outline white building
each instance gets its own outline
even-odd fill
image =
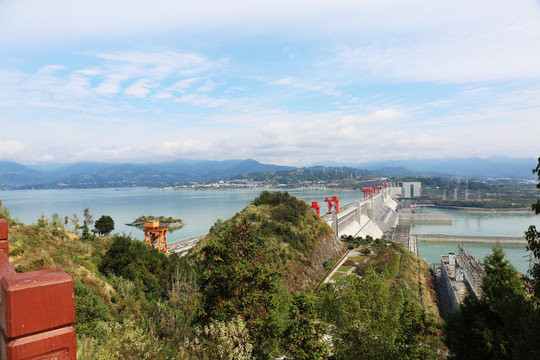
[[[404,198],[408,198],[417,197],[422,195],[421,182],[404,182],[400,183],[402,187],[402,190],[401,194]]]

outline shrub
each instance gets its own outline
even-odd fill
[[[78,335],[84,335],[97,338],[102,336],[102,333],[96,330],[96,326],[98,323],[107,319],[107,308],[95,294],[91,292],[89,288],[79,281],[75,279],[74,284],[75,305],[76,319],[75,325]]]

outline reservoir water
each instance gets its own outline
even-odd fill
[[[143,232],[139,229],[124,225],[143,215],[160,215],[180,218],[187,222],[185,226],[168,234],[169,243],[181,240],[207,232],[219,217],[224,220],[229,218],[249,204],[262,190],[258,189],[234,190],[166,190],[143,188],[121,188],[115,189],[21,190],[10,191],[0,190],[0,198],[13,216],[26,224],[35,224],[43,213],[48,219],[54,213],[58,213],[61,217],[70,216],[75,212],[82,221],[84,208],[88,207],[95,220],[102,215],[110,215],[115,223],[115,232],[128,234],[137,239],[144,239]],[[411,234],[421,234],[478,235],[493,236],[522,236],[529,225],[533,224],[540,228],[540,216],[524,214],[479,214],[431,209],[418,211],[437,213],[450,213],[454,219],[451,225],[417,224],[411,225]],[[324,212],[326,204],[322,201],[328,196],[338,196],[342,205],[363,197],[362,191],[313,189],[286,190],[291,194],[308,202],[319,201]],[[440,255],[455,251],[458,243],[439,243],[421,242],[419,246],[419,255],[431,263],[440,262]],[[525,248],[520,245],[504,245],[507,256],[520,272],[525,273],[528,267]],[[477,244],[465,244],[472,254],[481,259],[491,251],[491,245]]]

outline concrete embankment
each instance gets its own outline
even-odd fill
[[[184,256],[187,252],[187,251],[193,247],[201,240],[205,238],[208,234],[207,232],[206,234],[202,234],[194,237],[168,244],[168,253],[177,253],[181,255],[179,256]]]
[[[416,204],[416,208],[423,208],[436,209],[456,211],[492,214],[492,213],[503,214],[531,214],[532,212],[531,208],[527,207],[528,208],[489,208],[467,207],[450,206],[427,204]]]
[[[474,243],[494,243],[498,242],[502,244],[527,244],[526,238],[522,237],[514,237],[492,236],[467,236],[455,235],[433,234],[418,234],[416,235],[410,235],[416,237],[416,242],[451,242]]]

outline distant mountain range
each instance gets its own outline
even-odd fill
[[[377,176],[399,176],[397,177],[426,175],[433,177],[441,177],[458,176],[476,178],[501,178],[524,179],[537,179],[532,173],[532,168],[535,168],[538,163],[538,159],[532,158],[513,158],[498,156],[499,157],[477,158],[452,158],[430,159],[415,159],[388,161],[375,161],[355,164],[330,162],[317,164],[319,165],[334,166],[347,166],[366,170]]]
[[[95,163],[79,163],[62,166],[55,165],[41,166],[34,168],[11,162],[0,162],[0,188],[14,188],[18,187],[33,188],[56,188],[61,187],[80,188],[139,186],[163,186],[198,181],[220,180],[229,178],[243,173],[288,170],[295,169],[292,167],[263,164],[254,160],[246,160],[208,161],[179,160],[172,162],[152,164],[117,164]]]
[[[179,160],[165,163],[147,164],[114,164],[90,162],[84,162],[66,165],[42,164],[34,166],[26,166],[12,162],[0,161],[0,188],[57,188],[61,187],[80,188],[137,186],[164,186],[192,182],[224,180],[242,174],[298,169],[294,167],[264,164],[251,159],[245,160],[210,161],[198,160]],[[535,158],[525,158],[491,157],[486,159],[476,158],[459,159],[455,158],[433,159],[417,159],[362,163],[358,164],[329,162],[316,164],[328,167],[353,167],[361,172],[377,176],[392,177],[420,176],[443,177],[458,176],[476,178],[495,178],[536,179],[531,170],[539,162]]]

